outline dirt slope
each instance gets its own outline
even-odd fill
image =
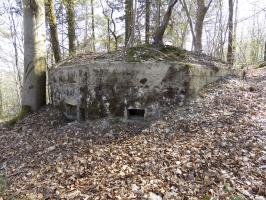
[[[12,129],[1,127],[0,134],[0,199],[25,196],[34,199],[148,199],[156,200],[185,199],[208,199],[215,197],[222,199],[252,199],[261,200],[266,199],[266,70],[258,70],[250,73],[247,81],[243,81],[236,78],[229,78],[206,88],[198,98],[181,108],[174,107],[161,120],[155,121],[150,124],[125,124],[117,119],[109,120],[101,120],[82,124],[66,122],[58,111],[50,107],[46,107],[40,112],[30,116]]]

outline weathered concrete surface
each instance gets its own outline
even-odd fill
[[[196,93],[207,84],[215,81],[227,75],[236,73],[235,71],[225,68],[210,67],[172,62],[142,63],[124,63],[120,62],[114,63],[105,63],[98,62],[94,63],[89,63],[85,65],[63,66],[54,69],[51,74],[51,84],[53,104],[61,107],[66,115],[70,118],[81,120],[103,117],[125,117],[126,119],[132,117],[143,117],[143,119],[148,120],[159,117],[162,110],[170,104],[184,102],[187,97]]]

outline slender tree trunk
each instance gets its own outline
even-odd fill
[[[125,47],[127,46],[132,33],[133,19],[133,0],[125,0]]]
[[[107,45],[107,51],[110,52],[111,48],[111,42],[110,27],[110,20],[111,19],[107,18],[107,42],[108,40]]]
[[[87,46],[88,32],[88,7],[86,3],[85,10],[85,27],[84,42],[84,46]]]
[[[136,24],[137,18],[136,20],[137,16],[137,0],[135,0],[133,6],[132,22],[131,28],[131,32],[130,36],[129,41],[126,47],[132,47],[134,45],[135,41]]]
[[[145,43],[148,44],[149,44],[150,32],[150,19],[151,7],[151,3],[150,1],[152,0],[146,0],[146,8],[145,13],[146,11],[145,20]]]
[[[233,0],[229,0],[229,14],[228,27],[229,31],[228,36],[228,45],[227,58],[227,62],[231,64],[233,64],[233,17],[234,9]]]
[[[180,45],[181,48],[184,48],[185,43],[186,43],[188,32],[189,27],[188,23],[184,25],[184,30],[182,31]]]
[[[14,14],[11,9],[10,4],[8,8],[5,8],[9,10],[9,18],[10,28],[9,26],[12,42],[14,50],[14,58],[15,60],[14,71],[16,75],[16,85],[18,101],[19,107],[21,107],[21,97],[22,87],[21,72],[19,66],[19,58],[18,49],[17,32],[17,28],[15,24]]]
[[[235,54],[237,45],[237,29],[238,25],[237,27],[238,23],[237,21],[238,19],[238,7],[239,1],[237,0],[235,0],[235,4],[234,19],[234,26],[233,30],[234,28],[233,39],[233,55],[234,53],[233,58],[234,62],[238,61],[236,59],[236,58]]]
[[[111,18],[111,22],[109,28],[109,30],[113,37],[115,41],[115,49],[117,52],[118,48],[118,36],[116,34],[116,23],[113,16],[114,10],[114,8],[108,4],[108,5],[111,9],[111,16],[110,14]],[[111,26],[112,24],[113,28],[112,30]]]
[[[2,91],[2,86],[1,88],[2,85],[0,81],[0,118],[3,117],[3,104]]]
[[[74,1],[72,0],[66,0],[67,17],[68,29],[69,48],[69,53],[72,55],[76,53],[76,47],[75,42],[76,42],[75,25],[75,18],[74,5]]]
[[[223,23],[223,3],[221,2],[219,2],[219,14],[220,12],[219,19],[219,28],[218,26],[219,33],[218,48],[218,58],[223,59],[224,59],[224,49],[223,34],[223,26],[224,28]]]
[[[153,36],[153,40],[154,40],[153,44],[156,45],[163,45],[163,38],[164,34],[169,22],[172,12],[173,8],[178,1],[179,0],[170,0],[168,6],[167,10],[163,18],[163,20],[160,26],[158,27]]]
[[[57,63],[61,61],[61,55],[58,36],[57,22],[54,7],[54,0],[46,0],[46,13],[47,19],[49,23],[50,33],[51,40],[53,52],[56,64]]]
[[[203,26],[204,20],[206,13],[205,5],[204,0],[197,0],[197,10],[196,15],[195,32],[195,41],[193,42],[195,46],[195,51],[200,52],[202,52],[202,38]]]
[[[190,13],[190,9],[188,7],[186,3],[186,0],[181,0],[182,7],[183,7],[186,13],[188,20],[188,22],[189,24],[192,37],[193,44],[195,41],[196,41],[194,29],[193,24]],[[194,44],[193,45],[194,47]]]
[[[266,43],[265,41],[264,54],[264,61],[266,61]]]
[[[157,12],[156,19],[156,28],[155,26],[156,30],[160,25],[161,17],[161,0],[156,0],[157,10],[156,14]]]
[[[94,11],[94,2],[95,1],[91,0],[91,22],[92,36],[92,49],[94,53],[95,51],[95,26]]]
[[[34,111],[38,110],[41,107],[46,104],[46,51],[45,38],[46,40],[45,32],[45,11],[44,0],[23,0],[24,12],[24,80],[22,102],[22,109],[29,107]]]
[[[207,6],[205,6],[205,0],[197,0],[197,10],[196,15],[195,32],[195,41],[192,43],[194,43],[195,51],[198,52],[202,52],[202,41],[203,25],[206,14],[212,2],[212,0],[209,0],[209,2]]]
[[[60,25],[61,29],[61,34],[60,32],[61,38],[61,44],[60,44],[62,48],[62,58],[66,57],[65,56],[65,51],[64,42],[64,38],[65,28],[64,28],[65,26],[64,21],[64,17],[65,17],[64,13],[63,9],[64,11],[64,6],[63,2],[60,1],[60,3],[59,12],[61,16],[60,15],[61,21]]]
[[[211,46],[209,53],[210,55],[214,57],[216,56],[215,52],[217,48],[218,43],[217,40],[219,33],[219,7],[216,12],[215,19],[214,29],[214,33],[210,42],[211,43],[213,43],[209,46]]]
[[[135,28],[137,33],[136,39],[134,40],[136,40],[136,44],[138,45],[142,44],[142,38],[141,31],[142,33],[141,28],[142,24],[141,23],[141,18],[137,13],[136,18],[135,22],[136,22]]]
[[[111,14],[107,14],[103,7],[103,4],[102,6],[103,10],[103,14],[107,20],[107,27],[108,37],[107,35],[108,43],[107,50],[110,51],[111,49],[111,35],[112,35],[115,41],[115,50],[119,49],[118,48],[118,42],[119,36],[116,35],[116,24],[113,16],[114,12],[114,8],[115,9],[108,1],[107,4],[110,9]]]

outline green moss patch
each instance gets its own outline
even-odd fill
[[[13,118],[5,123],[8,124],[6,125],[12,126],[19,122],[23,119],[29,114],[32,113],[31,107],[29,106],[23,106],[21,109],[21,110],[18,115]]]
[[[0,176],[0,197],[4,195],[6,190],[7,190],[7,181],[5,177],[4,176]]]
[[[129,62],[140,62],[150,60],[156,60],[160,61],[161,60],[176,61],[181,60],[187,57],[187,51],[173,46],[156,46],[156,47],[152,45],[141,45],[139,46],[128,48],[126,53],[127,59],[125,59]]]
[[[262,68],[266,67],[266,62],[262,62],[264,63],[260,63],[257,67],[258,68]]]

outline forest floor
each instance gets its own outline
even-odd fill
[[[149,124],[141,123],[124,123],[117,119],[109,120],[101,120],[80,124],[76,122],[67,122],[57,110],[48,106],[39,112],[29,116],[14,127],[8,128],[2,125],[0,131],[0,199],[19,199],[23,196],[29,199],[124,199],[176,200],[187,199],[229,199],[236,200],[247,199],[266,200],[266,68],[249,72],[247,80],[241,80],[235,77],[227,78],[204,89],[197,98],[182,107],[173,107],[170,112],[160,119]]]

